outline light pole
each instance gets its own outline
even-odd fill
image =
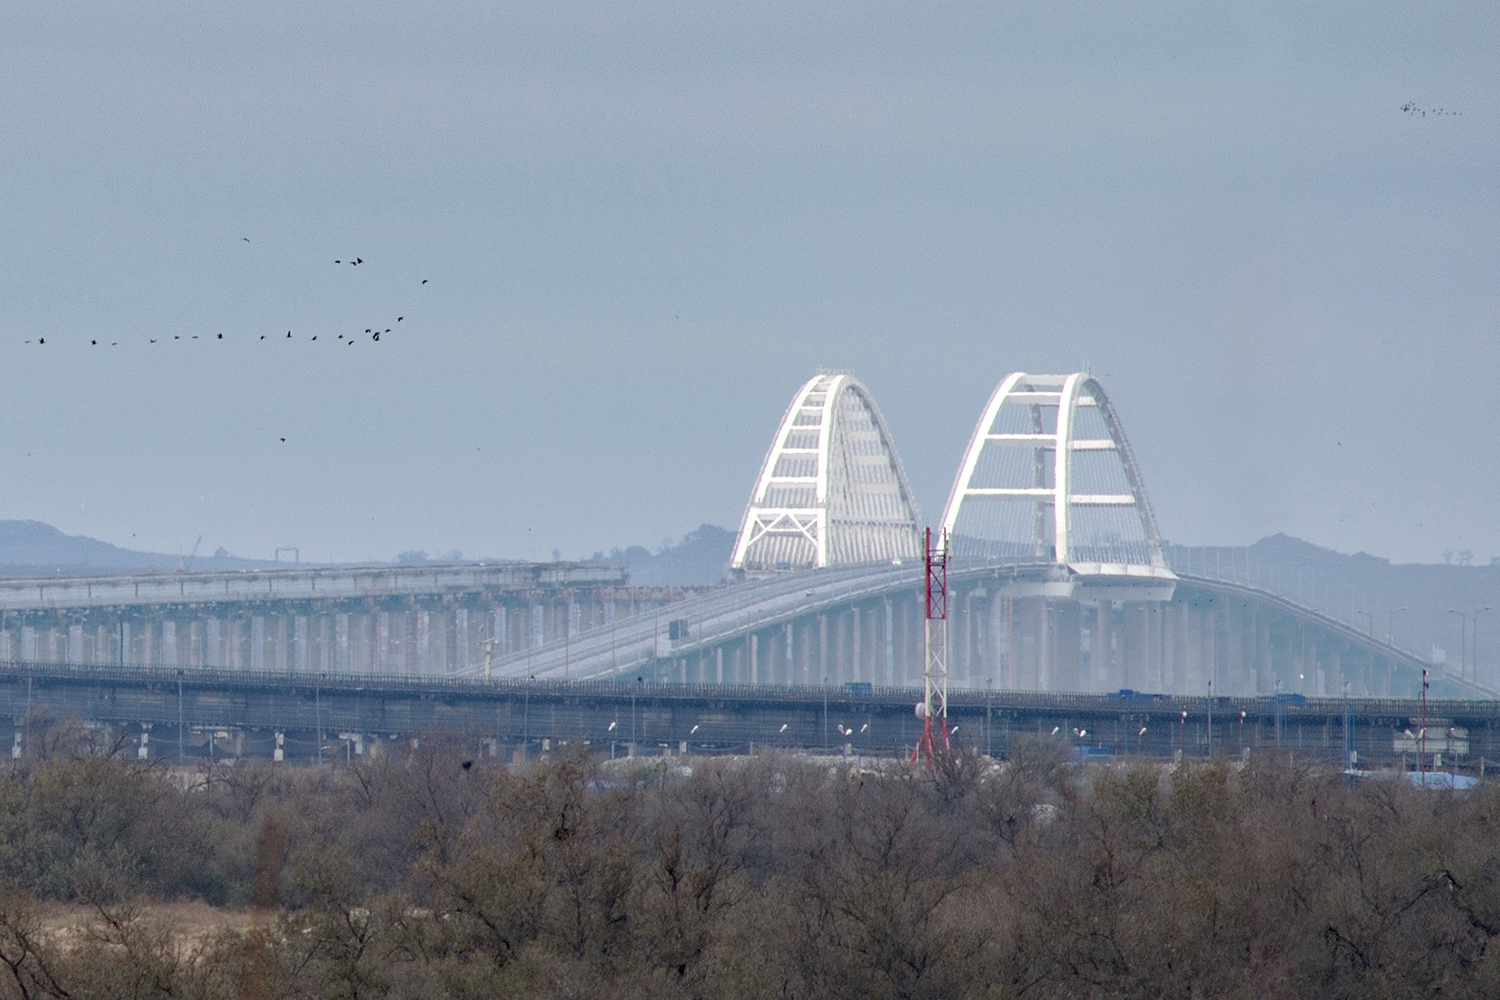
[[[1477,686],[1479,682],[1477,647],[1477,627],[1479,614],[1489,611],[1490,607],[1474,608],[1471,615],[1473,639],[1470,645],[1473,668],[1473,681]]]
[[[534,675],[528,675],[523,697],[523,741],[522,756],[524,761],[528,754],[529,738],[529,699],[532,683],[535,679]]]
[[[1396,609],[1388,609],[1388,622],[1387,645],[1394,648],[1393,635],[1393,627],[1394,617],[1398,614],[1404,612],[1409,608],[1404,607]],[[1387,655],[1387,674],[1386,695],[1391,697],[1394,668],[1394,659],[1388,650]]]
[[[1343,698],[1343,755],[1345,768],[1352,772],[1353,768],[1351,732],[1350,727],[1351,717],[1348,697],[1349,693],[1349,682],[1345,679],[1342,686]]]
[[[1419,766],[1423,776],[1421,785],[1426,786],[1425,776],[1426,772],[1426,758],[1427,694],[1429,685],[1428,672],[1425,668],[1422,672],[1422,680],[1421,723],[1419,731],[1420,748],[1419,753]]]
[[[823,679],[822,691],[823,709],[823,737],[822,742],[825,748],[828,746],[828,691],[827,687],[828,679],[825,675]]]
[[[1366,616],[1368,623],[1368,632],[1371,639],[1374,640],[1373,621],[1373,615],[1371,612],[1363,610],[1356,610],[1354,614]]]
[[[992,712],[993,676],[987,679],[986,701],[985,752],[987,756],[992,756]]]
[[[1461,665],[1460,676],[1467,678],[1467,659],[1468,613],[1460,610],[1448,609],[1448,613],[1454,614],[1460,617],[1461,623],[1461,647],[1460,651],[1461,657]]]
[[[1212,760],[1214,755],[1213,746],[1213,733],[1212,729],[1213,715],[1213,682],[1211,679],[1208,683],[1207,714],[1207,728],[1206,732],[1208,757]]]

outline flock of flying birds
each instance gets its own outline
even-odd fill
[[[373,342],[379,343],[383,334],[391,334],[394,327],[383,328],[376,326],[365,329],[364,334]],[[225,334],[221,332],[211,336],[192,334],[186,336],[175,334],[171,337],[171,341],[207,339],[225,341]],[[360,337],[356,332],[348,335],[337,334],[334,343],[341,342],[352,347]],[[89,346],[118,346],[122,342],[115,340],[103,341],[95,337],[89,337]],[[258,339],[263,342],[269,338],[275,340],[295,339],[292,331],[288,330],[284,336],[260,334]],[[365,262],[361,256],[347,261],[335,259],[334,264],[348,264],[357,266]],[[45,337],[25,340],[25,344],[45,345],[47,341]],[[150,344],[166,341],[166,337],[147,338]],[[395,320],[396,325],[404,321],[405,316],[397,316]],[[315,334],[310,337],[310,342],[319,341],[319,336]],[[423,278],[420,285],[426,286],[430,281]],[[241,237],[243,242],[250,243],[249,238]]]
[[[1400,107],[1400,111],[1409,115],[1425,118],[1430,115],[1435,117],[1448,116],[1462,116],[1462,111],[1447,110],[1442,108],[1423,108],[1412,102],[1407,102]]]

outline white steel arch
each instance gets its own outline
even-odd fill
[[[851,375],[824,372],[807,381],[793,397],[767,453],[748,504],[731,561],[732,569],[759,572],[914,559],[921,556],[917,509],[885,424],[866,388]]]
[[[952,540],[955,556],[1053,562],[1087,575],[1173,577],[1162,554],[1160,538],[1140,474],[1117,414],[1099,382],[1088,374],[1034,375],[1018,372],[1004,378],[992,394],[972,434],[945,507],[942,526]]]

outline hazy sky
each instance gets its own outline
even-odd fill
[[[853,370],[877,396],[929,521],[937,519],[970,428],[993,385],[1005,372],[1092,369],[1109,389],[1134,444],[1166,538],[1237,545],[1280,530],[1341,550],[1436,562],[1446,548],[1500,556],[1500,9],[1491,4],[1260,5],[1232,20],[1215,5],[752,3],[364,3],[4,4],[0,16],[0,517],[33,518],[132,547],[174,551],[195,541],[257,558],[292,544],[308,559],[389,558],[404,548],[529,557],[662,541],[709,521],[734,528],[772,432],[793,391],[820,366]]]

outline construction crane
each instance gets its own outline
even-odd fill
[[[178,573],[186,573],[190,564],[195,559],[203,538],[201,534],[195,542],[190,553],[184,557],[181,548],[179,550],[179,566]]]
[[[932,529],[927,527],[925,534],[925,644],[924,699],[915,706],[916,715],[923,720],[923,732],[911,758],[912,765],[922,756],[931,764],[936,755],[949,751],[949,730],[947,724],[947,568],[949,549],[947,533],[941,531],[935,547]]]

